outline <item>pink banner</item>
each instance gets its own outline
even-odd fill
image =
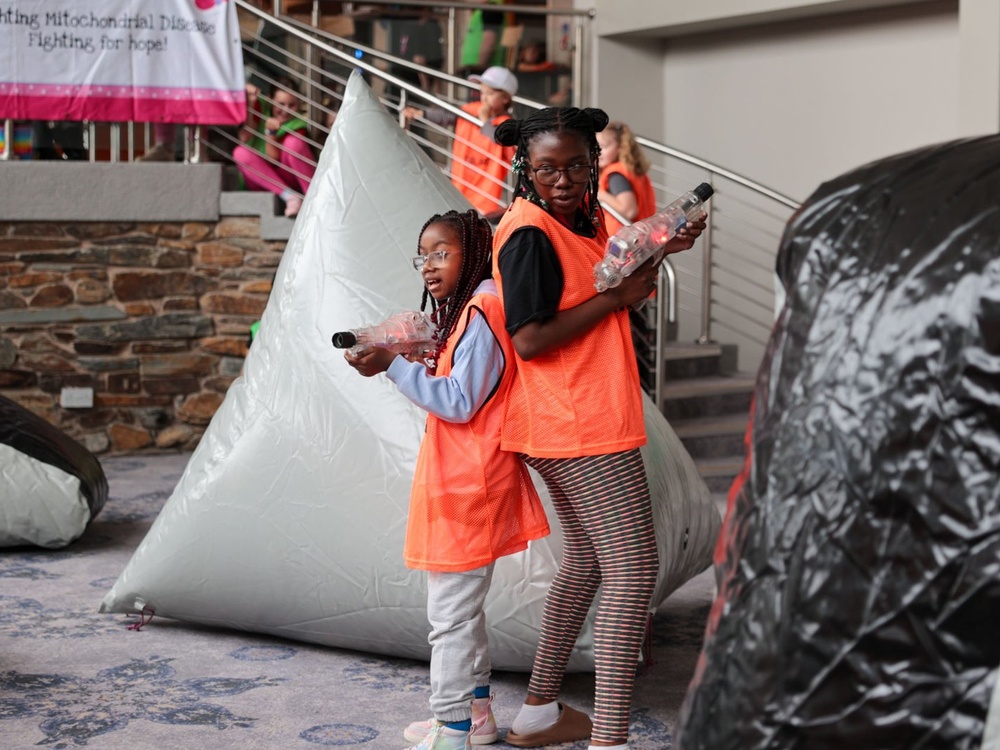
[[[241,39],[234,4],[221,0],[25,0],[0,7],[0,118],[16,119],[169,122],[189,124],[239,124],[246,118]]]
[[[0,113],[11,112],[0,116],[21,119],[81,121],[116,121],[165,122],[191,124],[239,124],[246,119],[246,97],[243,89],[234,92],[210,90],[133,88],[125,87],[74,87],[0,83]]]

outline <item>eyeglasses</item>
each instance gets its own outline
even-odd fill
[[[439,250],[423,255],[419,255],[412,258],[411,262],[415,270],[422,271],[427,263],[432,268],[440,268],[445,262],[448,256],[455,254],[443,250]]]
[[[546,165],[540,167],[536,167],[529,165],[538,183],[547,186],[553,186],[559,181],[561,174],[565,173],[569,180],[575,184],[580,184],[585,183],[590,179],[591,173],[591,165],[587,164],[574,164],[567,168],[561,169]]]

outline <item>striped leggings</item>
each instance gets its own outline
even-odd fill
[[[604,585],[597,611],[594,634],[596,683],[593,740],[624,744],[628,739],[631,697],[651,599],[658,572],[658,556],[646,475],[639,449],[612,454],[568,459],[545,459],[525,457],[525,462],[543,476],[565,536],[562,562],[546,596],[540,635],[528,688],[529,694],[547,701],[557,700],[564,670],[599,586]]]

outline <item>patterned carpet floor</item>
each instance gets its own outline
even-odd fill
[[[326,747],[396,750],[406,747],[401,729],[412,720],[426,718],[429,689],[426,663],[328,648],[247,633],[204,628],[157,617],[139,631],[129,629],[135,618],[97,613],[98,605],[127,563],[184,470],[188,454],[109,458],[102,462],[110,484],[110,500],[79,541],[60,551],[24,548],[0,550],[0,749],[15,750],[38,747],[142,750],[146,748],[299,749]],[[712,593],[711,575],[706,571],[675,593],[653,620],[654,665],[641,671],[636,685],[630,743],[634,750],[670,749],[677,715],[695,664]],[[503,735],[522,701],[527,682],[525,673],[494,673],[495,713],[502,728],[497,750],[507,748]],[[562,699],[583,711],[592,709],[593,675],[577,673],[566,678]],[[587,742],[559,746],[565,750],[586,750]]]

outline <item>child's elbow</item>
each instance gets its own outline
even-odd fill
[[[523,361],[530,361],[541,353],[534,345],[523,345],[519,346],[515,344],[515,350],[519,358]]]
[[[514,333],[511,338],[515,351],[520,359],[524,361],[529,361],[543,353],[545,350],[539,336],[536,335],[536,324],[531,323],[523,327]]]
[[[440,415],[439,418],[447,422],[454,424],[466,424],[470,422],[475,415],[476,411],[471,409],[463,409],[459,410],[455,410],[445,415]]]

